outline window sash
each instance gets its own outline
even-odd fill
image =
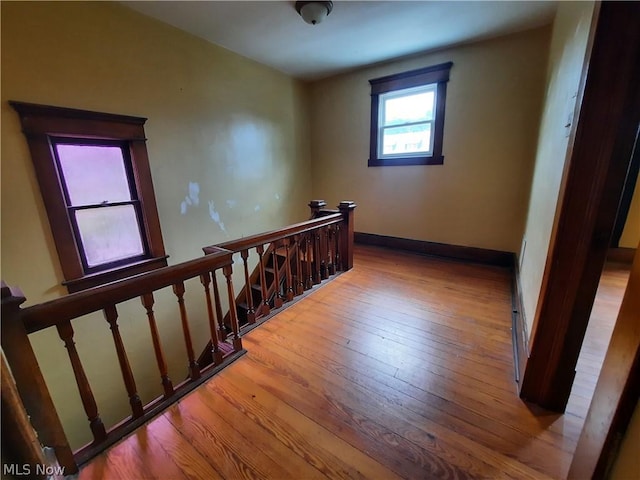
[[[444,157],[442,152],[446,95],[447,85],[452,62],[448,62],[432,66],[368,80],[371,86],[371,113],[370,144],[368,166],[433,165],[443,165]],[[427,91],[432,88],[434,93],[433,117],[423,122],[396,122],[394,127],[403,125],[408,126],[421,124],[430,130],[429,147],[428,152],[423,148],[416,152],[404,153],[384,153],[384,135],[392,125],[385,124],[384,115],[384,99],[406,95],[411,88],[415,92],[422,90]]]
[[[144,231],[144,221],[142,209],[135,183],[128,142],[93,139],[49,137],[54,155],[55,163],[66,204],[68,217],[71,224],[83,269],[85,273],[90,274],[111,269],[134,262],[150,258],[149,248]],[[63,168],[58,149],[59,145],[115,147],[120,149],[125,172],[125,179],[131,200],[112,202],[104,202],[97,204],[80,204],[74,205],[69,190],[69,185]],[[133,206],[136,218],[137,234],[143,251],[139,254],[124,256],[116,260],[90,264],[88,257],[86,243],[83,236],[83,231],[79,224],[76,211],[114,207],[128,205]]]
[[[144,234],[144,226],[142,218],[142,211],[140,202],[136,200],[129,201],[117,202],[94,205],[70,206],[67,209],[69,218],[78,247],[78,249],[84,270],[89,274],[111,269],[123,265],[150,258],[148,243]],[[103,210],[122,206],[132,206],[136,219],[137,231],[131,232],[136,234],[141,246],[142,253],[124,256],[115,260],[92,264],[89,262],[86,243],[84,239],[83,232],[78,222],[77,215],[78,211]]]
[[[401,124],[385,127],[381,127],[378,136],[378,158],[384,158],[388,159],[410,157],[416,157],[431,156],[433,152],[434,137],[433,133],[435,121],[428,121],[426,122],[417,122],[406,124]],[[429,126],[429,144],[427,148],[413,151],[404,151],[396,153],[384,153],[385,131],[410,126],[420,126],[425,125]]]
[[[433,153],[435,124],[436,119],[437,93],[437,83],[434,83],[426,85],[392,91],[385,93],[379,95],[378,100],[379,105],[378,124],[378,139],[377,152],[378,158],[384,158],[388,159],[408,157],[414,157],[431,156]],[[387,101],[395,99],[409,97],[428,92],[433,93],[432,109],[430,119],[422,121],[414,121],[386,123],[386,109]],[[401,127],[421,126],[425,125],[429,126],[429,143],[426,149],[417,150],[412,152],[384,153],[384,149],[385,131]]]

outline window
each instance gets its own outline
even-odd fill
[[[71,292],[78,291],[167,265],[154,195],[145,143],[144,124],[147,119],[141,118],[14,102],[9,102],[19,114],[29,148],[65,279],[64,283]]]
[[[444,160],[442,152],[446,88],[452,63],[447,63],[370,80],[371,88],[371,130],[369,166],[412,165],[423,165],[442,164]]]

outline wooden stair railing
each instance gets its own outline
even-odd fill
[[[284,228],[202,248],[206,255],[219,247],[240,254],[243,263],[244,283],[235,301],[236,313],[242,334],[266,320],[272,312],[338,272],[350,269],[353,264],[353,212],[356,206],[354,202],[341,202],[337,210],[325,210],[326,203],[322,200],[312,200],[309,205],[312,219]],[[213,360],[208,346],[197,360],[204,366]],[[256,268],[249,274],[248,259],[253,248],[258,258]],[[222,325],[227,328],[219,333],[222,339],[229,328],[230,309],[224,317]]]
[[[342,202],[337,212],[324,210],[324,201],[314,201],[310,205],[316,218],[277,230],[205,248],[206,255],[200,258],[89,289],[40,304],[21,308],[26,299],[19,289],[1,283],[2,317],[0,322],[2,350],[15,381],[15,385],[25,409],[42,445],[52,448],[66,476],[76,473],[81,465],[138,427],[205,381],[244,353],[236,308],[231,308],[224,318],[217,273],[225,280],[228,305],[236,306],[237,301],[232,280],[233,253],[238,251],[242,257],[246,283],[239,297],[246,299],[246,321],[264,319],[272,309],[276,309],[337,271],[350,269],[353,264],[353,202]],[[81,317],[101,311],[111,334],[130,408],[132,413],[111,428],[105,427],[92,388],[76,346],[72,321],[83,322]],[[71,448],[30,342],[29,334],[54,327],[65,346],[93,441],[74,452]],[[163,394],[145,404],[141,400],[118,323],[118,305],[135,298],[141,300],[140,317],[146,317]],[[177,301],[174,313],[181,328],[186,349],[187,377],[175,385],[170,378],[154,312],[155,294],[160,290]],[[198,279],[210,337],[206,351],[209,358],[206,364],[196,361],[185,297],[185,281]],[[247,259],[252,248],[258,256],[258,267],[252,276],[248,274]],[[28,438],[27,426],[15,438]]]
[[[212,249],[209,255],[177,265],[166,267],[102,286],[93,288],[44,303],[24,308],[19,307],[26,299],[20,290],[2,283],[2,308],[1,335],[2,349],[14,376],[17,389],[42,443],[54,449],[58,461],[68,475],[78,471],[78,466],[109,446],[190,391],[244,353],[235,311],[231,311],[229,343],[221,341],[218,335],[221,306],[216,274],[220,270],[226,281],[227,296],[230,303],[236,301],[232,281],[232,253],[222,249]],[[131,408],[131,415],[110,429],[106,428],[101,419],[97,403],[75,344],[72,320],[99,311],[103,312],[112,336],[123,380]],[[72,453],[27,335],[52,327],[56,328],[67,350],[79,393],[94,441]],[[141,316],[148,320],[163,395],[144,405],[137,392],[136,384],[118,325],[118,304],[137,297],[142,300]],[[188,378],[175,386],[169,378],[154,313],[154,292],[170,286],[178,304],[176,309],[182,329],[187,352]],[[195,358],[184,295],[186,279],[198,278],[204,291],[203,301],[206,305],[213,362],[208,367],[199,366]],[[212,301],[211,287],[215,293]]]

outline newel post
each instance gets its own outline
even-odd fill
[[[42,444],[53,448],[59,463],[65,470],[65,476],[79,472],[61,423],[43,377],[20,315],[20,306],[26,299],[19,289],[10,287],[3,282],[1,284],[1,344],[8,364],[12,371],[16,386],[26,410],[30,417],[33,427],[37,431]]]
[[[354,229],[354,211],[357,205],[352,201],[342,201],[338,206],[339,211],[343,216],[343,223],[340,228],[340,256],[343,270],[345,271],[350,270],[353,266]]]
[[[320,210],[325,207],[326,207],[326,202],[323,200],[311,200],[309,204],[307,205],[310,207],[311,213],[311,219],[320,217]]]

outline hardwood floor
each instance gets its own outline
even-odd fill
[[[563,478],[567,472],[583,421],[580,402],[572,403],[572,415],[556,415],[526,405],[517,396],[514,380],[511,338],[510,272],[506,269],[469,264],[357,245],[354,270],[344,273],[242,338],[248,353],[194,392],[83,468],[79,479],[189,478],[200,479],[307,479],[342,478],[357,479],[506,478]]]
[[[630,273],[630,264],[612,262],[608,262],[602,273],[589,322],[576,368],[576,374],[574,383],[567,407],[566,414],[575,415],[584,419],[596,386],[598,378],[622,301]]]

